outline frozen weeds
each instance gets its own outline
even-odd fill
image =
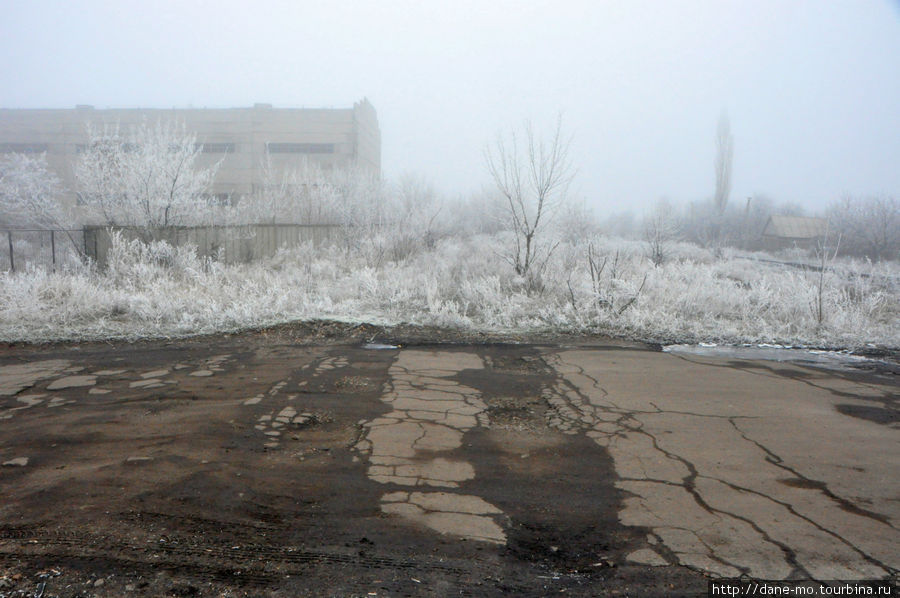
[[[607,268],[598,284],[592,284],[585,256],[588,240],[560,243],[538,281],[517,277],[510,266],[500,258],[511,239],[500,234],[445,238],[400,259],[388,259],[380,236],[360,240],[360,248],[303,246],[251,264],[231,265],[204,261],[180,250],[174,260],[155,259],[153,252],[114,247],[107,270],[77,269],[57,273],[38,270],[0,274],[0,341],[166,337],[223,332],[299,320],[330,319],[388,325],[406,323],[493,332],[566,331],[615,334],[638,338],[726,344],[765,343],[774,345],[855,348],[870,343],[891,347],[900,345],[900,275],[897,264],[838,261],[825,274],[762,261],[747,260],[729,250],[720,258],[696,246],[677,244],[670,259],[656,268],[646,258],[643,243],[602,237],[590,240],[597,254],[617,263]],[[823,318],[820,322],[813,308],[822,281]],[[388,350],[394,346],[372,342],[367,348]],[[210,362],[199,370],[216,372],[218,364]]]

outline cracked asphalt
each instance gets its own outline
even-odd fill
[[[829,371],[782,363],[673,355],[630,343],[586,341],[542,344],[441,344],[432,339],[382,338],[390,348],[369,351],[349,333],[332,338],[300,338],[283,330],[170,342],[5,347],[0,355],[0,596],[31,595],[43,583],[48,596],[191,595],[229,596],[358,595],[548,595],[642,595],[705,594],[707,579],[747,576],[757,579],[895,580],[900,569],[900,426],[897,419],[897,381],[893,373]]]

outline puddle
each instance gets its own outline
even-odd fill
[[[368,350],[390,350],[399,349],[399,346],[395,345],[376,343],[367,343],[362,346],[363,349]]]
[[[807,349],[767,344],[734,346],[709,343],[701,343],[697,345],[680,344],[664,346],[662,351],[676,354],[751,360],[763,360],[810,365],[839,370],[851,370],[867,365],[891,368],[891,364],[885,361],[851,354],[844,352]]]

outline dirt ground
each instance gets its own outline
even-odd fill
[[[588,338],[490,338],[443,331],[320,324],[184,340],[0,347],[0,596],[380,596],[705,595],[708,579],[744,576],[767,579],[897,579],[900,562],[900,431],[896,375],[888,371],[830,372],[792,365],[678,357],[636,343]]]

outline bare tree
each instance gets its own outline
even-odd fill
[[[496,141],[485,149],[485,161],[489,172],[505,204],[505,215],[514,234],[514,246],[506,257],[519,276],[533,277],[535,266],[539,270],[553,252],[553,247],[542,242],[541,235],[553,213],[565,200],[568,187],[574,175],[568,154],[570,140],[562,135],[562,117],[558,117],[552,136],[548,139],[536,137],[531,122],[526,122],[523,127],[524,140],[513,130],[508,135],[498,134]]]
[[[118,127],[108,127],[102,131],[88,130],[89,141],[76,164],[75,169],[81,200],[93,218],[100,220],[102,224],[151,228],[178,225],[202,224],[210,214],[213,204],[208,193],[219,164],[206,168],[198,167],[198,161],[202,148],[194,134],[187,132],[184,124],[159,121],[154,125],[144,123],[123,134]]]

